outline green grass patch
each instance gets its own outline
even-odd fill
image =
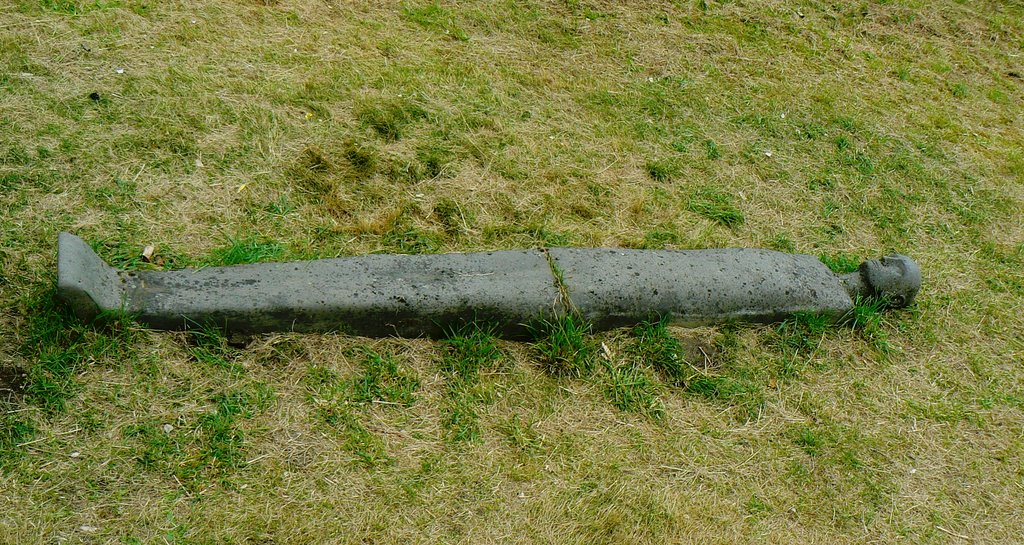
[[[494,327],[482,326],[476,323],[471,323],[459,329],[451,331],[447,338],[442,341],[444,352],[441,363],[442,371],[451,378],[461,383],[475,383],[478,379],[481,369],[493,367],[502,357],[502,353],[495,341],[494,334]]]
[[[745,509],[748,514],[755,517],[761,517],[771,512],[772,509],[770,504],[763,498],[755,494],[745,503]]]
[[[314,399],[325,400],[344,395],[343,382],[339,374],[335,371],[329,368],[317,365],[313,365],[307,371],[303,381],[307,391]]]
[[[117,237],[111,240],[93,241],[90,245],[107,263],[118,269],[134,271],[139,270],[174,270],[196,265],[195,261],[189,257],[178,253],[167,244],[156,244],[152,260],[145,260],[142,254],[142,250],[130,234],[119,233]]]
[[[679,341],[669,333],[667,326],[668,320],[664,319],[656,322],[644,322],[633,327],[633,341],[628,349],[631,356],[649,366],[663,376],[668,383],[678,386],[684,385],[692,376],[695,371],[687,365],[683,348]]]
[[[779,233],[770,238],[767,243],[767,247],[777,251],[792,253],[795,253],[797,249],[793,240],[787,235],[783,233]]]
[[[37,431],[35,424],[23,416],[12,414],[2,414],[0,418],[0,471],[22,459],[24,452],[20,445],[33,439]],[[0,410],[4,410],[4,405],[0,403]]]
[[[445,409],[442,424],[447,431],[449,439],[454,442],[475,442],[480,440],[481,432],[475,400],[464,392],[453,392]]]
[[[1020,296],[1024,296],[1024,278],[1019,274],[1024,268],[1024,243],[1019,244],[1015,247],[1000,247],[990,243],[983,243],[980,248],[979,256],[984,259],[987,265],[981,273],[984,279],[986,286],[994,292]]]
[[[676,245],[683,242],[683,238],[677,231],[674,225],[660,225],[645,233],[642,241],[638,246],[644,249],[664,249],[670,245]]]
[[[388,142],[393,142],[401,139],[411,125],[428,117],[428,112],[419,104],[408,99],[399,98],[364,99],[356,108],[355,115],[361,126],[371,129],[378,136]]]
[[[660,399],[658,385],[642,367],[629,363],[616,365],[606,361],[604,383],[604,393],[608,400],[618,409],[624,412],[638,413],[656,420],[661,419],[664,415],[664,404]]]
[[[366,429],[358,415],[349,407],[333,404],[318,408],[319,417],[327,424],[336,431],[343,442],[343,447],[356,457],[356,462],[360,465],[369,469],[393,463],[394,459],[387,454],[386,447],[382,439],[377,435]]]
[[[361,374],[346,381],[347,398],[350,402],[359,404],[380,403],[396,404],[406,406],[412,405],[416,401],[415,393],[420,385],[420,381],[410,370],[399,364],[395,356],[379,354],[369,349],[362,349]]]
[[[443,425],[448,430],[450,438],[455,441],[478,441],[481,435],[476,407],[488,397],[486,388],[479,384],[480,370],[494,367],[502,357],[502,353],[495,342],[493,335],[494,328],[472,323],[451,332],[442,343],[444,351],[441,361],[441,370],[445,374],[448,384],[448,400]]]
[[[969,423],[979,428],[983,427],[985,422],[981,414],[973,408],[957,400],[947,398],[943,396],[932,396],[929,400],[909,399],[905,401],[908,416],[926,419],[940,423],[948,424]]]
[[[449,177],[455,173],[451,171],[457,157],[456,152],[452,148],[451,144],[443,140],[431,140],[416,149],[415,156],[420,168],[419,176],[414,181],[439,178],[443,176]]]
[[[361,467],[372,468],[392,463],[394,459],[388,455],[382,438],[361,423],[367,411],[372,407],[410,406],[415,400],[414,393],[419,386],[418,380],[400,370],[393,358],[384,356],[365,348],[360,351],[363,359],[360,364],[361,374],[346,380],[333,370],[319,366],[310,366],[303,381],[314,407],[314,418],[332,429],[341,442],[341,447],[354,456],[355,463]]]
[[[401,12],[405,18],[425,28],[440,31],[446,36],[459,41],[468,41],[470,36],[456,23],[453,13],[436,2],[432,2],[417,6],[404,5]]]
[[[313,366],[307,371],[304,381],[306,389],[315,401],[333,402],[345,405],[351,404],[362,405],[376,404],[410,406],[416,401],[415,394],[420,385],[419,379],[410,371],[400,364],[395,356],[379,354],[367,348],[361,348],[356,353],[360,358],[360,372],[344,380],[335,370],[320,366]]]
[[[505,437],[508,443],[519,452],[527,453],[531,453],[540,451],[542,447],[542,439],[535,427],[536,422],[521,418],[518,414],[514,414],[499,425],[498,429]]]
[[[679,161],[673,158],[664,158],[666,159],[653,160],[646,163],[645,168],[648,175],[654,180],[660,182],[670,181],[680,176],[682,172],[682,167]]]
[[[189,439],[180,433],[174,433],[176,427],[171,424],[163,424],[156,421],[127,425],[122,432],[122,436],[135,444],[134,461],[144,469],[175,474],[185,463]]]
[[[214,327],[201,326],[190,329],[187,334],[189,344],[188,349],[193,358],[198,362],[212,367],[222,369],[235,374],[241,374],[245,372],[245,368],[237,362],[239,351],[229,345],[228,340],[221,330]]]
[[[24,9],[29,6],[37,5],[40,9],[60,14],[77,16],[86,14],[91,12],[119,8],[128,5],[134,5],[138,2],[114,0],[38,0],[38,2],[31,2],[24,0],[18,0]]]
[[[284,249],[282,245],[276,242],[254,237],[233,238],[229,237],[227,245],[214,250],[206,263],[211,266],[226,266],[279,260],[284,255]]]
[[[207,468],[235,469],[245,464],[245,431],[239,424],[240,420],[251,418],[271,406],[275,399],[273,391],[264,384],[257,383],[244,388],[231,391],[215,396],[213,400],[215,410],[200,418],[198,428],[201,433],[199,447],[198,457],[190,463],[192,472]]]
[[[704,141],[705,153],[707,159],[713,161],[718,159],[722,157],[721,149],[715,141],[710,139],[707,139]]]
[[[216,395],[211,398],[212,410],[201,415],[190,424],[179,422],[174,424],[151,421],[128,425],[122,430],[122,436],[136,444],[134,459],[144,469],[171,475],[191,490],[201,489],[208,478],[225,475],[246,466],[247,445],[245,423],[272,406],[276,398],[272,389],[264,383],[252,383]]]
[[[433,207],[432,216],[441,226],[444,232],[450,237],[456,237],[468,230],[474,218],[457,200],[446,197],[439,200]]]
[[[361,372],[352,378],[344,379],[334,370],[320,366],[312,366],[307,372],[303,382],[313,404],[315,418],[334,431],[342,443],[342,447],[353,455],[357,464],[369,469],[394,462],[393,458],[387,454],[383,440],[364,426],[361,416],[373,407],[410,406],[415,400],[415,392],[419,387],[419,380],[400,366],[394,356],[381,355],[371,350],[364,348],[359,350]]]
[[[797,313],[774,328],[769,344],[780,353],[782,361],[779,377],[789,377],[796,376],[818,351],[827,331],[833,326],[831,319],[827,316],[811,313]]]
[[[949,86],[952,95],[957,98],[967,98],[970,93],[970,88],[966,84],[962,83],[954,83]]]
[[[688,210],[724,226],[732,228],[743,224],[745,219],[741,210],[734,205],[732,195],[721,190],[711,187],[703,187],[692,194],[687,205]]]
[[[748,419],[754,419],[758,417],[764,404],[764,394],[763,387],[749,378],[739,376],[715,375],[708,374],[698,376],[687,383],[683,390],[689,393],[707,399],[726,403],[728,405],[739,408],[744,416]]]
[[[120,313],[103,314],[92,324],[84,324],[55,300],[55,290],[49,289],[30,297],[27,304],[30,311],[21,353],[29,362],[24,388],[26,400],[50,413],[64,412],[69,400],[77,395],[80,388],[77,376],[87,365],[98,363],[116,366],[130,366],[136,359],[135,345],[138,339],[138,328],[128,317]]]
[[[535,340],[534,347],[539,356],[543,369],[551,376],[576,378],[588,376],[593,372],[595,364],[595,352],[592,340],[589,336],[591,327],[578,317],[569,314],[562,318],[552,321],[544,320],[532,327]]]
[[[276,199],[265,204],[263,208],[265,212],[272,216],[281,217],[285,217],[295,211],[296,207],[287,194],[283,193]]]
[[[858,270],[862,260],[858,256],[845,254],[836,254],[834,255],[820,255],[819,258],[832,272],[839,274],[843,274],[855,272]]]
[[[809,426],[801,426],[793,430],[792,435],[793,443],[800,447],[805,453],[811,456],[817,456],[826,444],[826,439],[819,430]]]
[[[858,297],[855,301],[854,307],[846,318],[846,322],[860,333],[863,338],[879,353],[883,355],[888,354],[891,350],[888,340],[888,333],[883,326],[884,311],[887,307],[887,302],[883,299],[872,297]]]
[[[847,473],[853,478],[865,469],[862,457],[871,455],[871,451],[875,446],[873,440],[857,429],[825,419],[823,421],[811,424],[795,424],[788,427],[786,434],[791,442],[808,456],[815,458],[819,464],[827,464]]]
[[[427,254],[437,252],[441,246],[441,242],[438,236],[433,233],[421,229],[404,219],[399,219],[381,238],[381,244],[385,250],[403,254]]]
[[[368,178],[378,171],[381,162],[380,153],[376,146],[368,142],[361,142],[353,139],[349,139],[342,143],[342,153],[344,158],[347,163],[353,170],[357,178]]]

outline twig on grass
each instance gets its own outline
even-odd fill
[[[940,526],[936,525],[935,528],[951,536],[959,538],[970,541],[973,541],[970,537],[960,534],[951,531]]]

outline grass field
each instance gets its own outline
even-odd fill
[[[1011,543],[1024,536],[1024,7],[1020,0],[726,1],[343,2],[339,0],[9,0],[0,4],[0,543]],[[833,327],[806,316],[777,326],[680,329],[657,324],[593,335],[583,323],[556,324],[533,343],[507,343],[472,327],[441,341],[355,338],[338,335],[274,335],[235,346],[214,331],[151,333],[123,320],[103,331],[78,323],[52,301],[58,231],[75,231],[110,262],[127,268],[181,267],[395,252],[426,253],[560,246],[658,248],[763,247],[818,255],[838,271],[893,250],[913,256],[922,266],[925,285],[914,308],[881,314],[865,307],[855,326]],[[146,245],[156,246],[154,263],[140,258]]]

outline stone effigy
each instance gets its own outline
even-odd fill
[[[220,327],[232,333],[252,334],[276,331],[339,332],[368,336],[441,336],[449,329],[476,320],[494,325],[499,335],[513,338],[527,336],[532,322],[557,319],[573,311],[600,330],[663,318],[692,327],[734,321],[773,322],[799,312],[820,313],[838,320],[851,311],[858,297],[879,297],[895,308],[911,304],[921,284],[920,269],[912,259],[897,255],[866,261],[857,272],[837,276],[815,257],[755,249],[723,249],[676,251],[565,248],[438,255],[376,255],[282,263],[269,263],[171,271],[120,271],[103,262],[82,239],[62,232],[58,242],[58,296],[84,321],[108,312],[126,312],[143,325],[157,329],[184,329],[196,326]]]

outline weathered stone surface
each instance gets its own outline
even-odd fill
[[[559,292],[544,254],[538,251],[505,251],[470,254],[422,255],[377,255],[285,263],[271,263],[174,271],[120,272],[108,266],[79,238],[62,232],[59,243],[58,292],[82,319],[91,319],[104,310],[125,310],[142,324],[158,329],[179,329],[198,326],[221,327],[231,332],[256,333],[275,331],[337,331],[366,336],[440,336],[446,328],[476,320],[500,325],[499,334],[509,337],[524,336],[528,321],[560,315]]]
[[[538,251],[503,251],[489,253],[433,255],[377,255],[287,263],[272,263],[168,272],[147,272],[127,276],[129,308],[141,322],[155,328],[177,329],[196,324],[220,325],[230,331],[253,333],[272,331],[339,331],[358,335],[415,337],[442,335],[445,328],[476,320],[498,324],[506,337],[526,334],[524,323],[559,313],[558,292],[545,257]]]
[[[83,321],[92,320],[103,311],[119,310],[122,306],[124,294],[124,284],[117,270],[106,264],[82,239],[69,233],[61,232],[58,239],[58,265],[57,294],[75,313]]]
[[[618,327],[664,316],[681,325],[694,326],[732,321],[765,322],[777,321],[799,311],[824,313],[838,318],[853,307],[853,302],[842,282],[815,257],[754,249],[718,249],[689,251],[601,250],[558,248],[548,252],[562,275],[575,309],[599,329]]]
[[[63,232],[59,237],[58,294],[85,321],[103,312],[120,310],[131,314],[142,324],[159,329],[180,329],[198,326],[219,327],[236,333],[337,331],[366,336],[438,336],[465,323],[475,321],[496,324],[498,334],[508,337],[525,337],[530,322],[558,317],[572,310],[601,330],[666,317],[682,325],[702,325],[734,321],[770,322],[783,319],[797,312],[821,313],[837,318],[852,310],[856,296],[884,296],[893,307],[909,305],[920,287],[920,270],[911,259],[899,255],[865,262],[857,272],[837,277],[815,257],[752,249],[721,249],[686,251],[661,251],[559,248],[546,251],[507,251],[467,254],[421,255],[376,255],[286,263],[272,263],[175,271],[122,272],[109,267],[79,238]]]

